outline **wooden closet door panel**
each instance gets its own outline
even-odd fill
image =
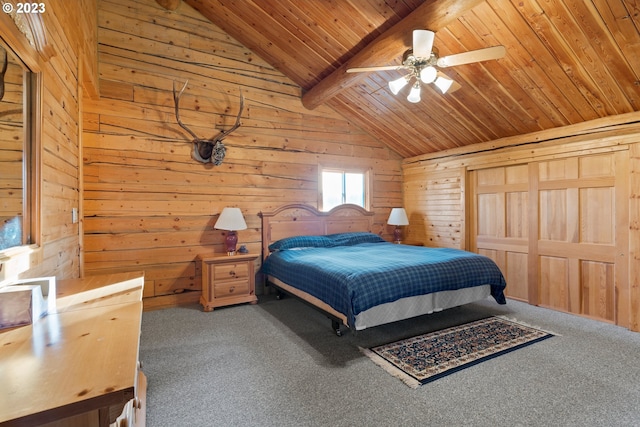
[[[505,237],[505,205],[504,194],[498,193],[491,193],[489,194],[479,194],[477,199],[478,209],[478,215],[477,228],[478,236],[489,237]]]
[[[529,220],[528,215],[528,193],[524,191],[519,191],[515,192],[510,192],[506,193],[506,211],[505,220],[506,224],[505,229],[505,237],[527,239],[528,235]]]
[[[568,211],[567,205],[576,202],[573,200],[567,200],[569,196],[567,189],[552,189],[548,190],[540,190],[539,195],[539,214],[538,218],[539,224],[539,240],[560,241],[566,242],[571,240],[569,236]]]
[[[527,251],[528,247],[529,219],[528,165],[516,165],[484,169],[471,172],[470,183],[473,194],[470,241],[471,250],[493,259],[500,268],[507,282],[506,295],[512,298],[528,301],[529,296],[527,279],[528,273]]]
[[[625,149],[611,152],[550,159],[521,165],[495,167],[471,171],[468,176],[470,189],[469,248],[493,259],[500,267],[507,281],[506,296],[551,308],[628,326],[633,316],[629,278],[629,153]]]
[[[579,200],[580,206],[579,210],[580,220],[580,237],[579,241],[584,243],[614,245],[615,241],[615,186],[601,188],[582,188],[579,192]]]
[[[510,251],[506,253],[506,274],[505,278],[509,289],[507,295],[510,297],[524,301],[528,301],[529,295],[529,288],[527,279],[528,273],[528,254],[524,252]]]
[[[628,157],[625,151],[595,155],[575,157],[538,163],[539,171],[538,194],[539,212],[538,223],[539,235],[537,248],[539,269],[538,286],[539,305],[618,323],[616,299],[620,292],[625,293],[624,272],[625,257],[616,256],[625,252],[625,241],[618,230],[625,222],[627,205],[619,195],[621,190],[625,192],[625,173],[628,169]]]
[[[539,277],[540,284],[539,299],[539,304],[543,306],[569,311],[573,306],[577,311],[580,307],[579,302],[579,295],[577,298],[571,291],[570,280],[569,278],[570,266],[567,258],[547,256],[544,255],[539,257],[539,268],[540,272]]]
[[[615,272],[615,265],[610,263],[587,261],[581,261],[582,299],[581,313],[587,316],[611,321],[615,320]]]

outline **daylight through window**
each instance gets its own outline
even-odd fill
[[[349,171],[334,169],[323,169],[321,175],[321,211],[328,211],[339,205],[347,203],[357,205],[367,209],[368,190],[367,179],[368,172],[358,171]]]

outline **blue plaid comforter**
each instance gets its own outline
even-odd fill
[[[407,297],[447,290],[452,290],[490,284],[492,295],[499,304],[506,304],[503,291],[506,286],[505,279],[496,264],[487,257],[465,251],[447,248],[428,248],[382,242],[378,243],[363,243],[350,246],[339,246],[328,248],[305,248],[273,252],[264,262],[261,271],[320,299],[347,317],[349,325],[353,327],[356,315],[372,307]]]

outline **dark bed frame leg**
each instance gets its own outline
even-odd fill
[[[328,313],[325,312],[317,307],[302,299],[294,295],[289,293],[274,285],[273,287],[275,291],[277,300],[283,299],[285,297],[289,295],[293,296],[297,298],[304,303],[307,304],[315,309],[320,311],[326,314],[331,321],[332,328],[336,335],[340,337],[342,336],[341,325],[341,321]],[[267,281],[265,286],[270,286],[273,284]]]
[[[342,333],[340,327],[340,322],[334,319],[331,319],[332,324],[332,328],[336,334],[338,336],[342,336]]]

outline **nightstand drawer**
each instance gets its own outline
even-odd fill
[[[213,269],[213,275],[215,281],[221,281],[238,279],[247,278],[249,274],[249,267],[247,261],[243,262],[233,263],[227,264],[215,265]]]
[[[216,282],[214,285],[214,293],[216,299],[221,298],[237,296],[242,295],[248,295],[250,291],[250,283],[246,280],[236,280],[232,281]]]

